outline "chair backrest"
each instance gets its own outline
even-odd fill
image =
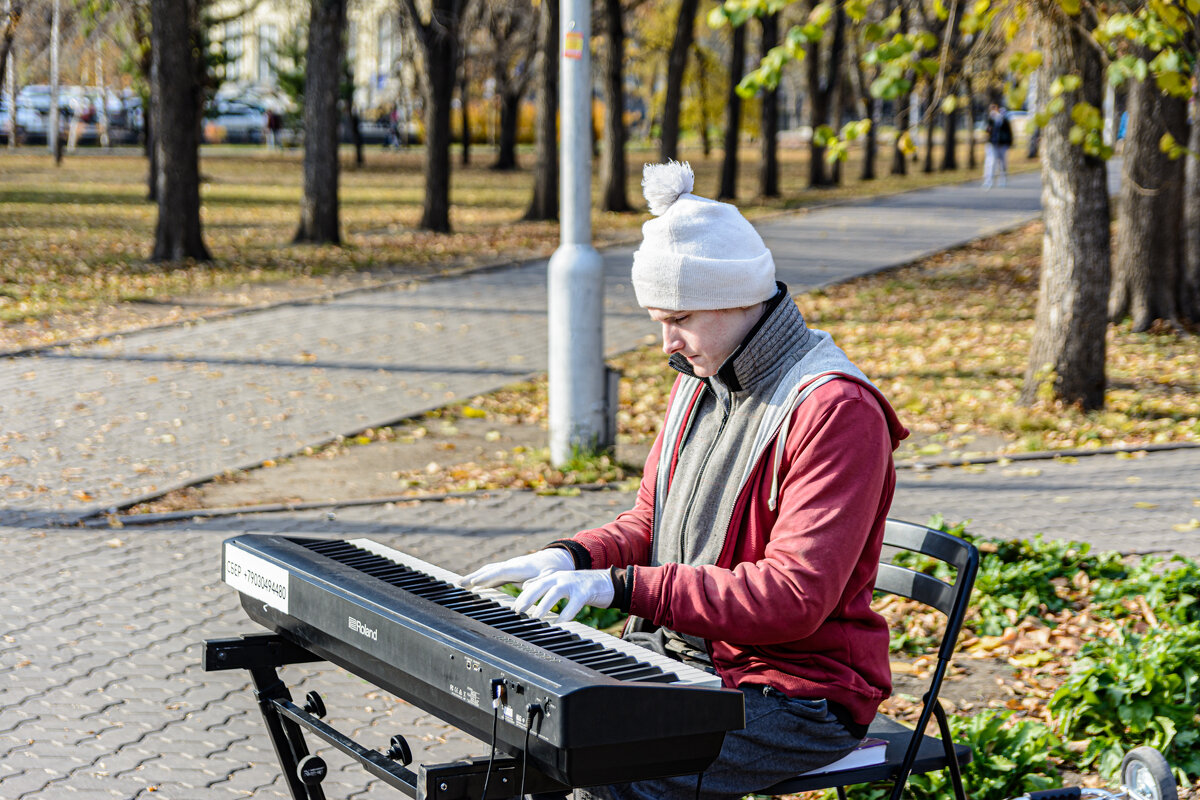
[[[876,721],[872,726],[873,734],[889,739],[887,761],[883,764],[856,770],[799,776],[763,790],[763,794],[778,795],[838,786],[839,797],[845,797],[842,786],[884,779],[893,780],[891,800],[900,800],[910,774],[916,765],[923,771],[948,767],[956,800],[965,800],[959,768],[959,757],[970,759],[970,750],[952,743],[947,717],[937,697],[963,622],[978,568],[979,554],[974,545],[958,537],[917,524],[887,519],[883,545],[931,557],[952,566],[955,571],[953,580],[948,582],[923,572],[893,563],[881,562],[875,586],[877,591],[897,595],[925,604],[942,612],[948,618],[939,649],[937,662],[915,726],[911,728],[893,720]],[[921,765],[916,762],[926,738],[924,734],[931,717],[935,717],[941,734],[941,759],[923,754]],[[893,744],[904,750],[901,758],[893,751]]]
[[[924,555],[944,562],[955,568],[954,581],[949,583],[931,575],[892,563],[881,562],[875,585],[876,590],[897,595],[923,603],[939,610],[947,617],[947,625],[938,653],[940,659],[949,660],[954,650],[963,621],[978,568],[979,555],[977,549],[971,543],[947,533],[916,524],[892,519],[887,519],[883,545]]]

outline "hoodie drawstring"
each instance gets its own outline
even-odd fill
[[[800,392],[796,392],[792,396],[788,409],[783,418],[777,435],[773,452],[772,469],[772,481],[770,494],[768,500],[768,509],[772,511],[776,510],[777,505],[779,482],[779,475],[784,451],[790,428],[791,419],[799,403],[803,398]]]

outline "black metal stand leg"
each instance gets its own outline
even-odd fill
[[[276,700],[291,701],[291,694],[273,666],[259,666],[250,669],[258,704],[292,796],[296,800],[326,800],[319,784],[307,785],[300,780],[298,765],[309,753],[301,728],[293,721],[280,715],[272,701]]]
[[[203,664],[205,671],[244,669],[250,672],[257,702],[293,800],[326,800],[319,783],[327,769],[319,757],[310,756],[304,735],[306,729],[325,742],[361,763],[368,772],[413,798],[432,800],[480,800],[486,782],[490,800],[500,800],[511,796],[507,792],[523,782],[528,793],[551,792],[565,796],[571,789],[511,756],[497,759],[483,758],[421,766],[418,773],[406,768],[412,757],[404,738],[396,735],[387,754],[364,747],[322,721],[323,705],[315,692],[309,692],[309,703],[302,708],[293,704],[290,692],[276,671],[283,665],[321,661],[319,657],[275,634],[258,634],[234,638],[208,640],[204,643]],[[493,774],[489,783],[487,773]]]

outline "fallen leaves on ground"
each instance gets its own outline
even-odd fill
[[[450,193],[452,234],[418,230],[424,196],[423,151],[367,151],[365,167],[342,170],[339,187],[343,247],[291,244],[299,216],[302,187],[301,151],[268,152],[252,147],[206,148],[201,161],[202,232],[214,260],[210,263],[149,263],[157,210],[146,198],[146,160],[136,152],[67,157],[59,167],[35,148],[4,154],[4,182],[0,186],[0,253],[0,352],[210,315],[224,309],[258,305],[353,288],[546,257],[559,245],[560,231],[556,221],[531,222],[520,219],[533,193],[531,170],[493,171],[483,150],[471,166],[455,165]],[[816,192],[805,187],[807,147],[780,150],[781,198],[740,203],[751,219],[810,204],[958,181],[971,175],[967,170],[859,182],[848,164],[843,186]],[[635,240],[645,213],[594,213],[594,239],[597,246]],[[630,149],[628,197],[640,207],[640,165],[652,156]],[[698,185],[716,184],[717,160],[695,160]],[[753,172],[745,170],[740,196],[755,196]],[[593,187],[598,202],[601,189],[598,180]]]

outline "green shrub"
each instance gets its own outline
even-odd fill
[[[991,714],[983,713],[968,717],[950,717],[949,721],[955,742],[970,745],[974,755],[972,762],[963,768],[962,776],[967,795],[974,800],[1004,800],[1033,791],[1062,787],[1054,756],[1059,752],[1059,740],[1050,728],[1041,722],[1015,717],[1009,710]],[[948,771],[942,770],[910,777],[905,797],[921,800],[941,800],[953,796]],[[846,789],[849,800],[880,800],[889,796],[891,784],[883,783]]]
[[[1091,553],[1090,544],[1044,539],[1040,534],[1032,539],[1009,540],[974,536],[965,530],[965,523],[948,526],[938,514],[931,519],[929,526],[973,542],[980,550],[981,558],[967,623],[977,633],[983,635],[1000,635],[1006,627],[1027,616],[1042,618],[1060,611],[1077,600],[1071,589],[1071,580],[1081,571],[1092,577],[1113,580],[1124,578],[1128,571],[1119,554],[1112,552]],[[897,563],[932,574],[945,580],[952,580],[953,569],[940,562],[906,553],[895,558]]]
[[[1113,637],[1091,641],[1082,648],[1069,673],[1047,705],[1067,740],[1087,740],[1086,750],[1076,760],[1080,766],[1093,766],[1105,777],[1115,776],[1125,751],[1144,744],[1159,749],[1185,781],[1187,775],[1200,775],[1200,628],[1200,623],[1172,628],[1153,629],[1140,635],[1119,628]]]
[[[1142,595],[1160,623],[1179,625],[1200,622],[1200,563],[1182,556],[1174,556],[1168,561],[1155,557],[1144,557],[1131,567],[1124,580],[1099,583],[1093,590],[1093,600],[1113,617],[1119,617],[1127,613],[1122,600]]]

